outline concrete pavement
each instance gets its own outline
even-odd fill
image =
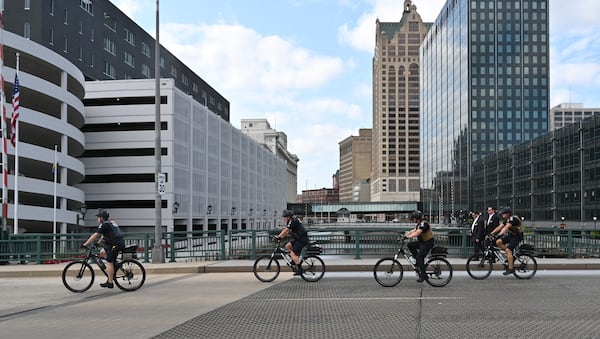
[[[157,274],[180,274],[203,273],[221,273],[252,272],[254,260],[226,260],[224,261],[168,262],[161,264],[143,263],[148,275]],[[19,277],[60,277],[66,263],[59,264],[12,264],[0,266],[0,278]],[[375,263],[380,259],[379,257],[356,259],[350,257],[332,256],[321,256],[326,266],[326,272],[371,272]],[[600,270],[600,258],[577,258],[573,259],[557,258],[536,258],[538,265],[538,270]],[[466,258],[447,258],[453,267],[453,271],[466,271]],[[289,271],[288,267],[283,267],[282,271]],[[406,264],[403,258],[400,263]],[[284,266],[283,261],[279,261]]]

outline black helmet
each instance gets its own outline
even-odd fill
[[[423,214],[420,210],[416,210],[412,212],[410,217],[411,221],[413,219],[423,220]]]
[[[97,214],[95,215],[98,217],[100,217],[104,219],[104,220],[108,220],[109,218],[109,214],[108,210],[100,209],[99,209]]]
[[[505,213],[509,213],[508,214],[512,215],[512,213],[513,213],[511,208],[507,206],[506,206],[502,208],[501,208],[499,212],[500,216],[501,215]]]
[[[293,217],[293,212],[289,210],[285,210],[283,211],[281,216],[284,217]]]

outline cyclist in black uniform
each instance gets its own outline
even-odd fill
[[[509,207],[503,207],[499,212],[504,220],[498,227],[491,232],[491,236],[497,238],[496,243],[506,254],[508,264],[508,268],[502,275],[509,275],[514,273],[514,262],[513,251],[523,239],[523,235],[521,226],[521,222],[518,216],[513,215],[512,209]]]
[[[290,242],[286,243],[285,247],[289,252],[295,266],[295,270],[294,275],[301,275],[302,273],[299,256],[303,248],[307,245],[309,241],[307,232],[302,223],[293,214],[290,210],[284,210],[281,216],[285,219],[286,226],[279,234],[272,239],[275,241],[279,241],[291,232],[293,238]]]
[[[99,237],[102,237],[104,242],[103,249],[106,253],[106,269],[108,276],[108,280],[104,283],[100,283],[100,287],[113,288],[114,265],[116,262],[119,251],[124,248],[124,242],[123,237],[118,225],[114,224],[109,221],[109,212],[106,210],[100,209],[96,215],[100,224],[97,229],[82,246],[87,247]]]
[[[418,242],[412,242],[407,245],[409,250],[416,259],[416,263],[419,270],[419,277],[417,282],[422,283],[425,279],[425,271],[426,269],[424,260],[428,253],[434,246],[433,232],[428,222],[425,220],[421,211],[417,210],[411,213],[411,220],[416,223],[415,229],[410,231],[405,234],[405,238],[417,238]]]

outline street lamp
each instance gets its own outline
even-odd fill
[[[232,207],[231,210],[231,215],[234,216],[236,212],[236,208],[234,207]]]
[[[80,233],[80,220],[83,220],[85,226],[85,215],[87,212],[87,208],[86,204],[82,204],[80,207],[79,212],[77,215],[77,233]],[[80,215],[81,213],[81,217],[80,219]]]
[[[207,208],[206,214],[210,215],[212,212],[212,205],[208,205]]]
[[[594,231],[596,231],[596,227],[597,217],[595,216],[593,217],[594,225]]]
[[[178,208],[179,210],[180,205],[176,200],[173,204],[172,209],[173,214],[177,214]]]

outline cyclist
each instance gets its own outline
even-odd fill
[[[523,235],[521,226],[521,222],[518,216],[514,215],[512,209],[509,207],[502,207],[499,212],[505,222],[499,224],[499,226],[490,233],[493,237],[497,238],[496,243],[499,248],[505,251],[508,264],[508,268],[502,275],[509,275],[514,273],[514,262],[513,251],[523,239]]]
[[[419,273],[419,277],[417,282],[422,283],[425,279],[425,264],[424,262],[425,258],[429,252],[434,246],[434,241],[433,232],[428,222],[424,220],[423,213],[418,210],[414,210],[409,218],[416,223],[415,229],[408,232],[403,236],[406,238],[417,238],[418,242],[410,242],[407,246],[410,251],[415,258]]]
[[[292,260],[296,267],[294,269],[294,275],[302,275],[301,262],[299,256],[303,248],[307,245],[309,241],[307,232],[303,225],[290,210],[283,210],[282,215],[285,221],[286,226],[279,234],[273,238],[273,241],[279,241],[291,232],[293,239],[289,242],[286,243],[285,247],[288,251]]]
[[[83,246],[87,247],[99,237],[100,237],[104,240],[103,249],[106,254],[106,272],[108,277],[106,282],[99,285],[102,287],[109,288],[113,288],[114,266],[116,262],[119,251],[120,251],[125,247],[123,237],[118,225],[111,223],[109,219],[109,213],[107,210],[99,209],[98,213],[96,214],[99,225],[96,231],[84,242]]]

